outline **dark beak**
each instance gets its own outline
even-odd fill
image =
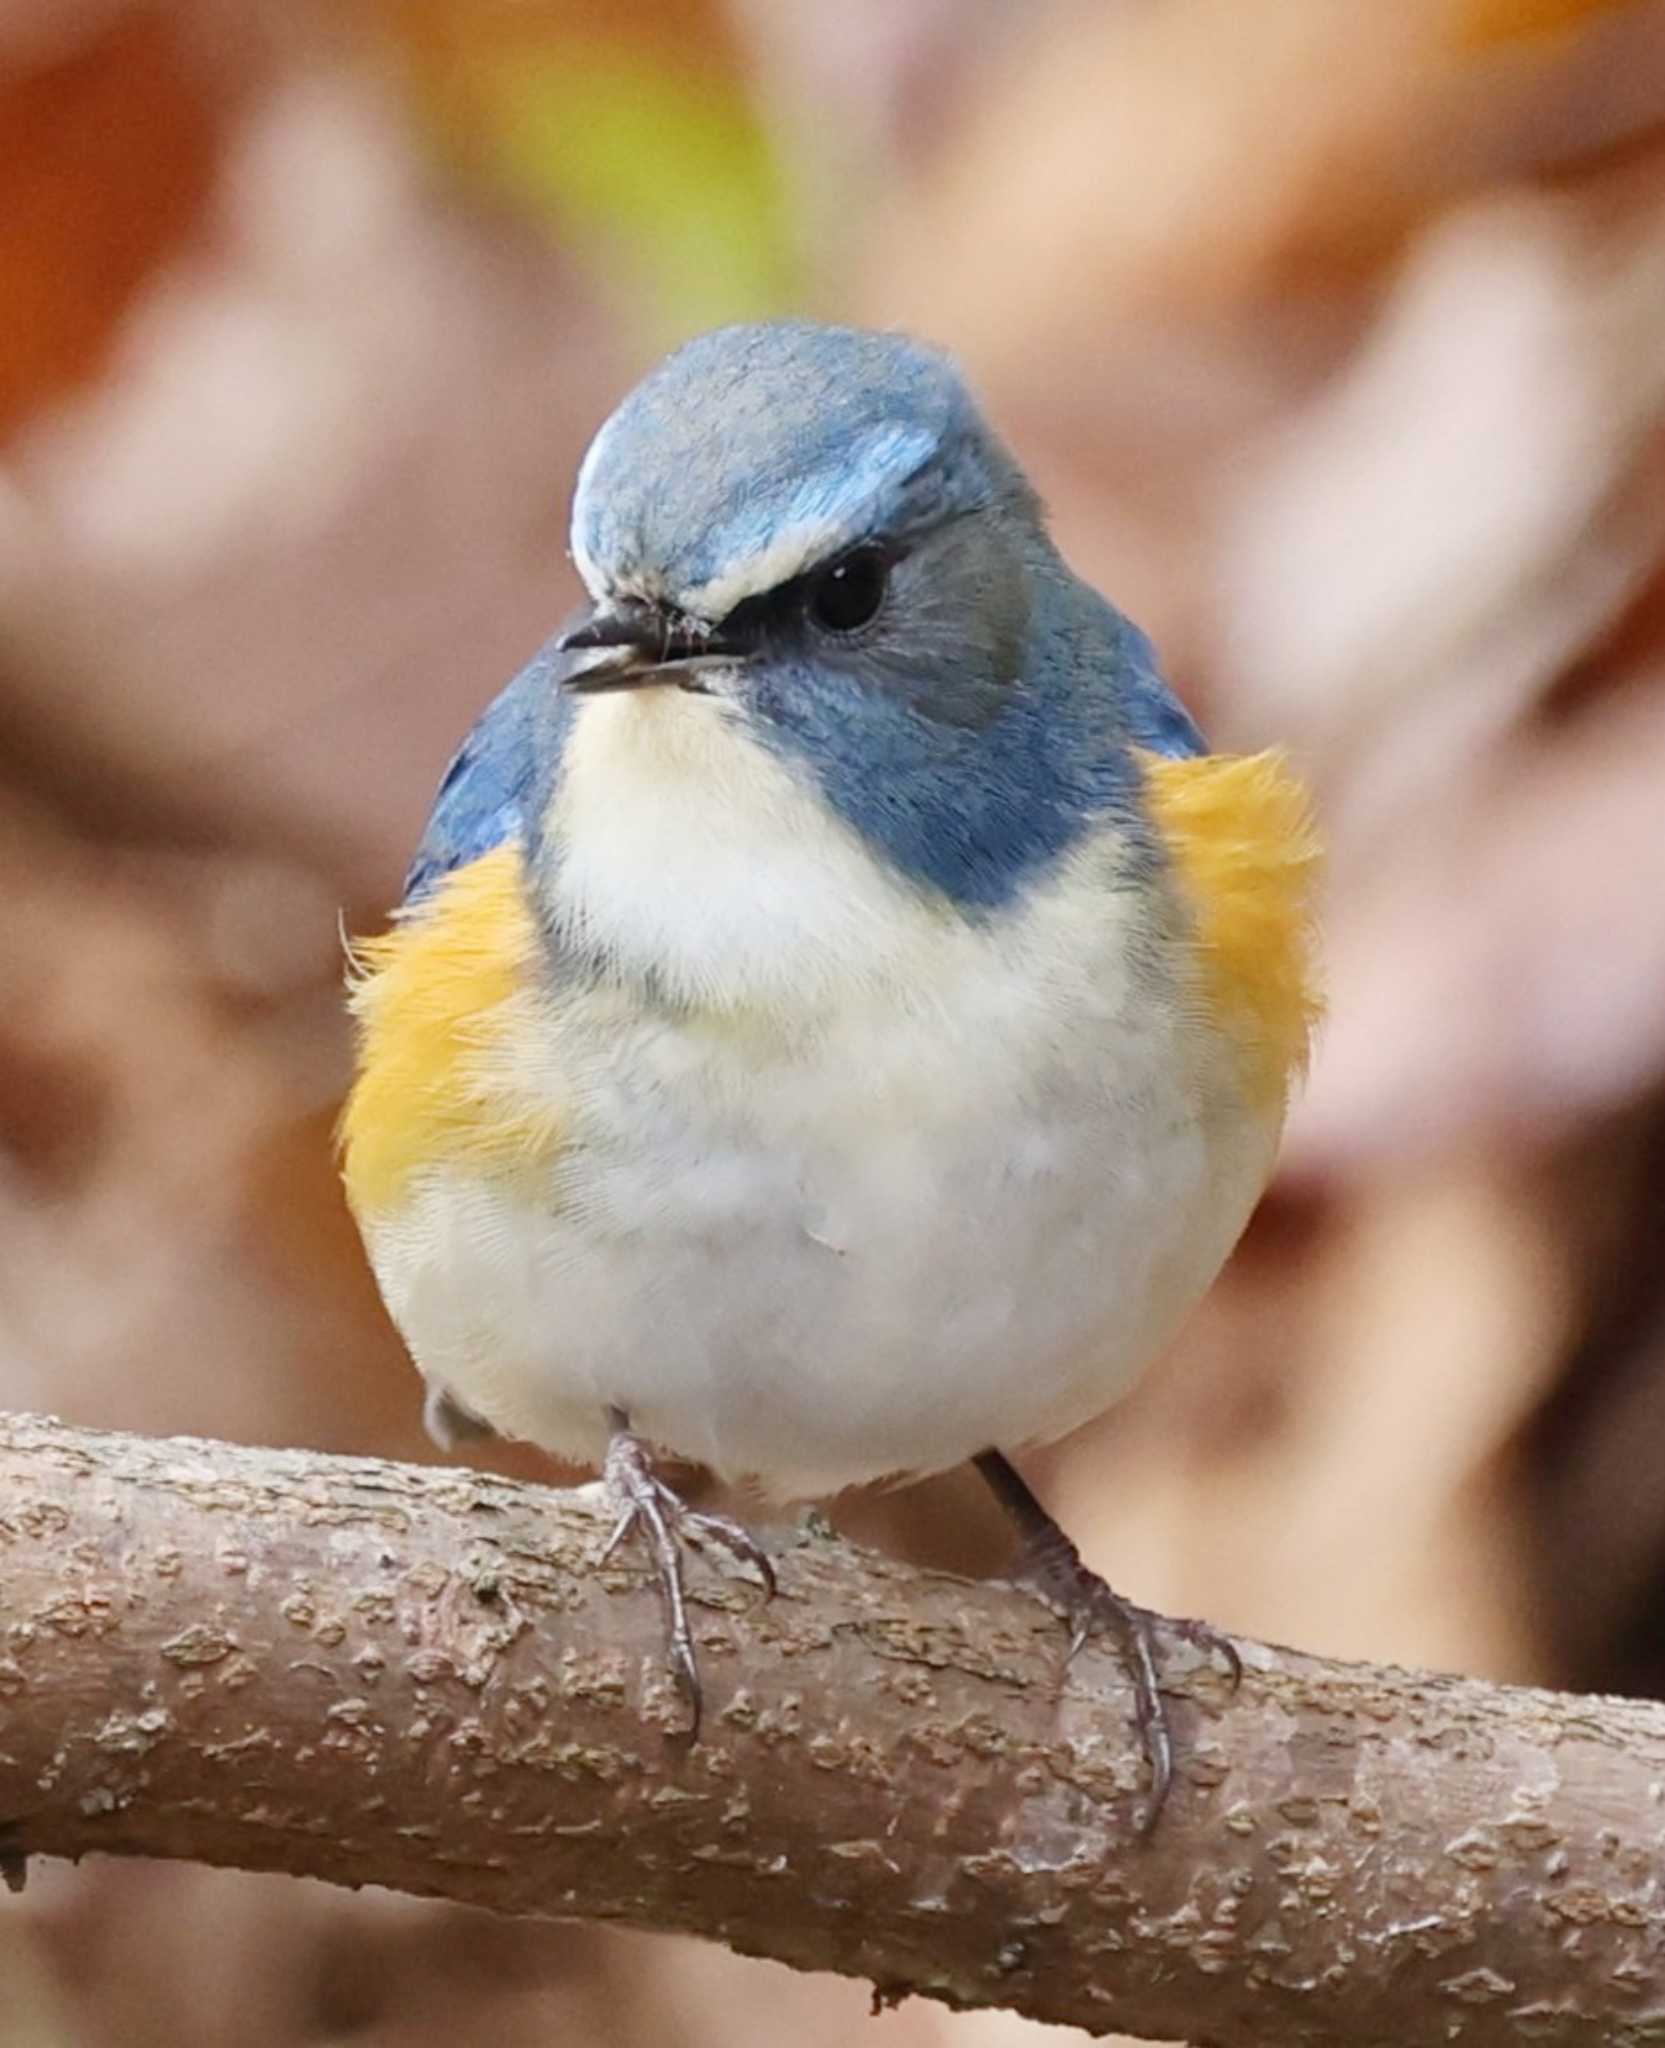
[[[556,644],[559,652],[592,659],[577,661],[563,680],[569,691],[585,694],[671,684],[696,692],[702,689],[698,674],[704,665],[729,662],[741,651],[710,628],[697,628],[660,607],[639,600],[621,599],[592,608],[560,635]]]

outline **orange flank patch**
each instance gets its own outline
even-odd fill
[[[339,1127],[348,1202],[361,1217],[394,1205],[412,1175],[431,1164],[466,1163],[486,1174],[520,1173],[548,1160],[560,1136],[555,1110],[516,1083],[509,1053],[516,999],[529,984],[539,938],[522,890],[519,849],[509,844],[459,870],[399,919],[388,933],[353,947],[350,1006],[358,1027],[358,1074]]]
[[[1247,1090],[1257,1105],[1281,1112],[1294,1082],[1303,1074],[1321,1003],[1316,986],[1314,924],[1321,852],[1306,791],[1280,754],[1267,752],[1251,756],[1142,757],[1150,806],[1194,915],[1204,964],[1205,986],[1217,1019],[1237,1041],[1243,1053]]]

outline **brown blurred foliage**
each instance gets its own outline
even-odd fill
[[[380,915],[450,743],[570,600],[564,505],[585,437],[658,345],[667,308],[619,285],[687,244],[688,213],[641,199],[695,177],[683,134],[613,203],[562,156],[543,176],[493,177],[514,63],[538,70],[541,119],[582,118],[597,43],[714,100],[724,235],[781,232],[815,309],[909,326],[952,345],[1043,487],[1069,554],[1149,629],[1222,745],[1285,741],[1314,775],[1332,848],[1330,1024],[1279,1182],[1222,1288],[1131,1403],[1035,1466],[1055,1505],[1116,1580],[1144,1599],[1307,1644],[1585,1685],[1665,1687],[1665,1256],[1665,6],[1658,0],[1165,0],[849,0],[837,10],[756,0],[270,10],[247,0],[13,0],[0,34],[0,962],[0,1400],[93,1422],[422,1455],[415,1384],[380,1314],[335,1188],[328,1133],[345,1072],[337,925]],[[692,1950],[195,1871],[44,1872],[0,1912],[0,2048],[319,2041],[848,2039],[867,2026],[862,1992]],[[1002,1541],[975,1487],[959,1477],[838,1511],[885,1542],[991,1569]],[[898,2043],[1015,2041],[1020,2023],[907,2008],[881,2023]],[[720,275],[738,310],[774,268],[743,262]]]

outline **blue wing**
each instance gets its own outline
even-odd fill
[[[417,897],[447,875],[513,837],[531,835],[535,828],[552,732],[563,722],[560,677],[565,660],[552,641],[508,684],[478,720],[446,768],[422,839],[405,878],[405,900]]]
[[[1124,650],[1127,660],[1125,702],[1130,736],[1136,745],[1161,755],[1177,758],[1196,756],[1210,751],[1201,732],[1164,679],[1152,644],[1138,628],[1123,620]]]

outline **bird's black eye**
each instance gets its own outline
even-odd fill
[[[807,598],[808,611],[817,624],[834,633],[850,633],[869,623],[878,612],[886,592],[890,565],[878,548],[862,548],[849,553],[816,575],[810,585]]]

